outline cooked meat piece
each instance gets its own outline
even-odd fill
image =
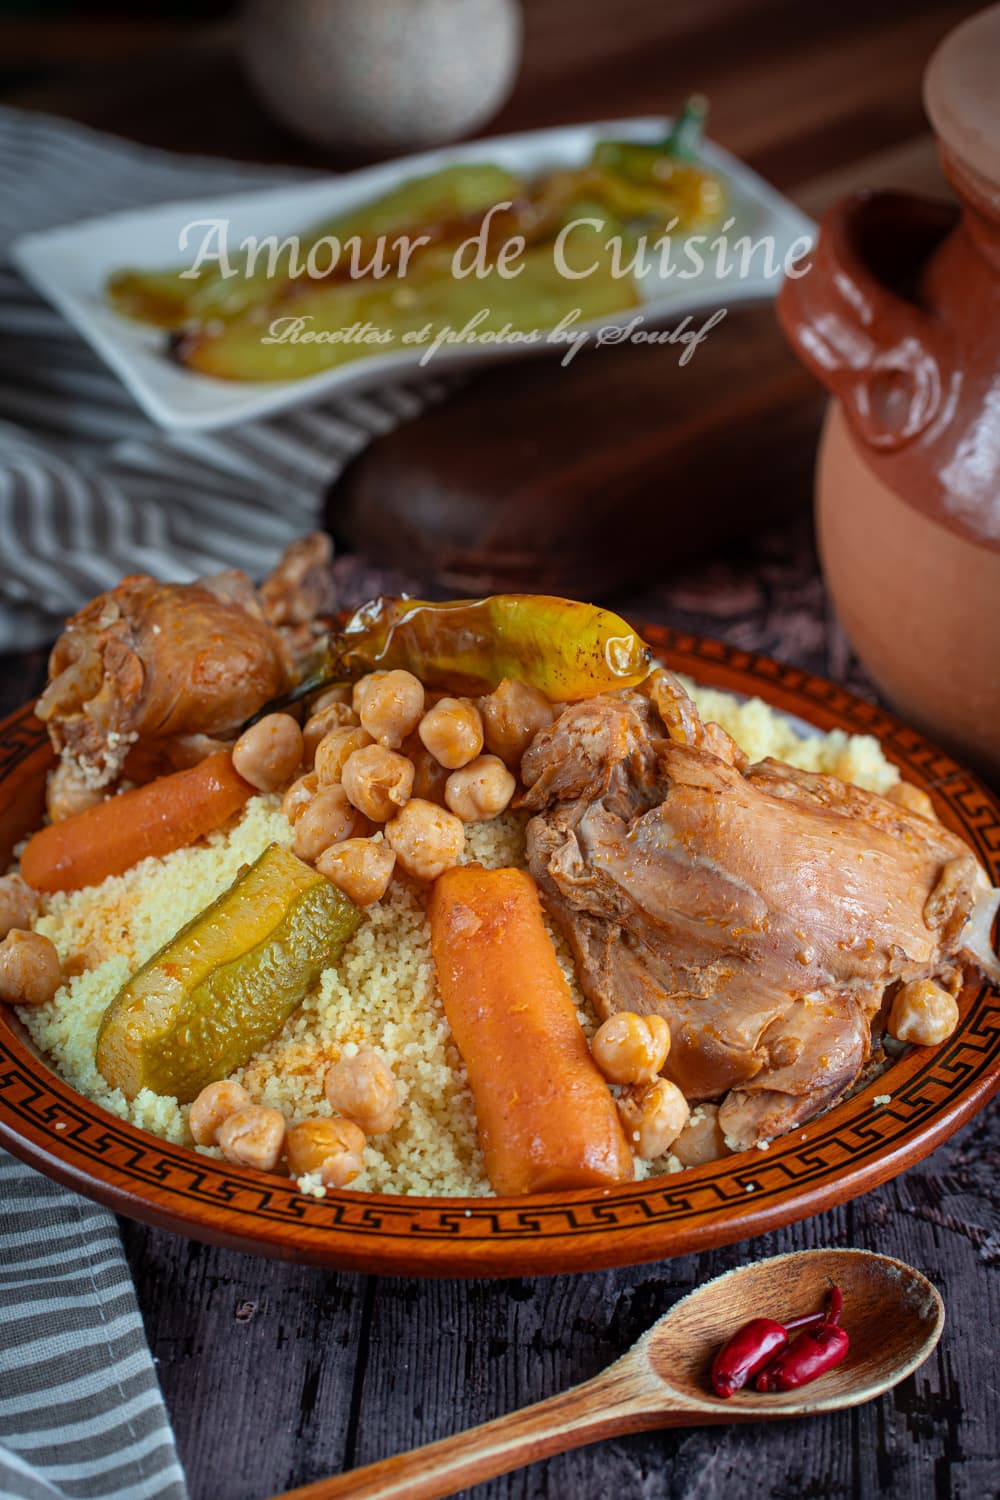
[[[719,1118],[728,1137],[740,1149],[786,1131],[844,1093],[870,1054],[870,1027],[888,985],[927,976],[956,989],[967,960],[997,966],[981,942],[969,951],[973,909],[994,899],[986,876],[965,844],[942,826],[829,776],[811,775],[770,760],[752,766],[718,726],[703,726],[679,683],[659,672],[646,689],[574,703],[534,741],[523,758],[530,866],[548,905],[572,944],[583,986],[602,1017],[622,1009],[663,1014],[672,1029],[666,1073],[692,1101],[722,1099]]]
[[[320,663],[318,649],[325,645],[329,629],[328,617],[335,609],[335,595],[332,570],[332,544],[327,533],[314,532],[290,544],[273,572],[259,590],[260,605],[268,622],[277,629],[292,659],[298,681],[312,675]]]
[[[47,724],[54,749],[94,788],[117,780],[133,744],[154,758],[166,752],[170,743],[193,734],[225,735],[292,682],[292,669],[279,637],[262,617],[250,580],[237,573],[191,585],[161,584],[143,575],[131,575],[109,593],[93,601],[71,619],[50,656],[50,680],[36,711]]]
[[[288,546],[277,566],[259,590],[260,604],[266,619],[275,627],[311,625],[320,617],[332,613],[335,603],[331,566],[332,550],[330,539],[325,533],[315,532],[300,538]]]
[[[36,708],[62,761],[52,813],[69,808],[63,788],[98,788],[113,784],[127,765],[128,775],[140,780],[172,766],[187,764],[236,735],[242,723],[270,699],[292,687],[310,666],[310,654],[323,629],[309,611],[330,604],[330,585],[321,581],[331,553],[326,536],[294,542],[259,595],[244,572],[230,571],[190,584],[160,583],[145,575],[131,575],[113,590],[95,599],[70,619],[51,652],[48,685]]]

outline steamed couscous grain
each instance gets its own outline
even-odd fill
[[[280,1109],[288,1124],[331,1114],[322,1086],[328,1066],[368,1045],[377,1049],[391,1068],[399,1090],[400,1118],[390,1133],[366,1141],[363,1172],[350,1186],[385,1193],[476,1196],[491,1192],[478,1144],[472,1094],[437,992],[423,886],[395,878],[381,903],[367,908],[363,926],[276,1037],[233,1076],[254,1102]],[[163,859],[149,859],[95,887],[48,897],[34,927],[53,941],[62,959],[66,981],[51,1005],[19,1011],[33,1039],[72,1085],[112,1112],[170,1141],[191,1145],[187,1106],[144,1089],[130,1102],[105,1082],[94,1061],[97,1032],[106,1009],[118,990],[145,961],[230,884],[272,842],[291,848],[295,835],[276,795],[255,797],[231,826]],[[764,703],[688,685],[701,714],[720,723],[754,760],[774,756],[806,770],[825,771],[882,793],[899,779],[874,739],[840,733],[805,738]],[[509,810],[489,822],[466,824],[464,858],[489,867],[525,866],[525,815]],[[568,946],[555,928],[548,926],[588,1039],[597,1027],[596,1017],[580,991]],[[682,1169],[670,1153],[655,1161],[636,1160],[636,1179]],[[315,1172],[298,1180],[302,1191],[322,1198],[326,1191]]]
[[[883,795],[900,780],[898,769],[886,759],[876,737],[869,735],[850,735],[840,729],[824,734],[799,733],[793,723],[758,697],[742,699],[720,690],[704,687],[681,678],[704,722],[713,721],[721,725],[754,762],[770,757],[804,771],[830,774],[870,791]]]

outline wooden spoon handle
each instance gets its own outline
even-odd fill
[[[349,1496],[354,1500],[433,1500],[552,1454],[617,1434],[653,1427],[681,1425],[692,1413],[656,1404],[663,1394],[654,1378],[624,1359],[601,1375],[566,1392],[448,1438],[294,1490],[272,1500],[329,1500]]]

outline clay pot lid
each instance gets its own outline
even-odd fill
[[[932,56],[924,75],[924,103],[936,132],[947,152],[1000,192],[1000,3],[971,17],[947,35]]]

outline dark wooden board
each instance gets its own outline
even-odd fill
[[[641,331],[675,335],[707,329],[700,345],[640,343],[584,348],[565,367],[558,352],[502,364],[464,383],[447,400],[370,443],[339,478],[327,498],[327,520],[333,534],[384,568],[409,568],[427,585],[454,596],[518,590],[604,598],[684,569],[717,548],[810,506],[812,458],[827,400],[784,341],[772,301],[729,308],[724,289],[715,303],[691,316],[668,318]]]

